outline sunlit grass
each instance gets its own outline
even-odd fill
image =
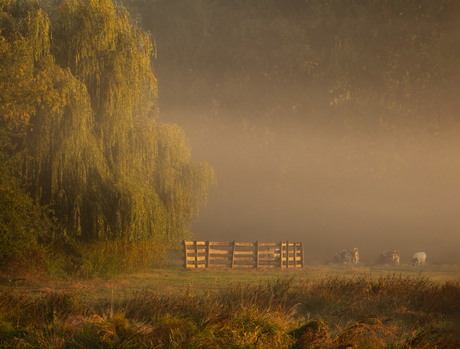
[[[26,280],[9,283],[8,278],[4,277],[4,282],[0,282],[0,290],[13,286],[18,291],[37,294],[58,290],[77,290],[85,297],[96,302],[111,299],[113,293],[115,300],[123,297],[126,293],[148,289],[155,289],[164,294],[176,294],[188,289],[194,292],[202,292],[208,290],[219,290],[232,283],[241,283],[251,285],[256,285],[262,282],[279,278],[294,276],[294,285],[304,279],[312,281],[319,281],[327,277],[349,278],[361,275],[371,275],[375,277],[383,277],[395,274],[416,277],[422,276],[434,282],[442,282],[460,280],[460,266],[429,266],[421,268],[417,268],[406,266],[395,267],[381,266],[372,267],[362,266],[356,267],[331,265],[306,266],[302,269],[293,270],[267,269],[237,269],[221,268],[199,269],[186,269],[179,267],[158,268],[147,272],[128,274],[119,274],[109,278],[74,279],[62,280],[39,280],[25,276]]]
[[[118,276],[107,280],[97,279],[48,283],[33,285],[22,284],[5,286],[0,294],[0,347],[74,348],[81,347],[111,348],[115,347],[166,348],[355,348],[367,347],[380,348],[455,348],[460,346],[460,335],[458,327],[460,320],[460,287],[457,269],[445,267],[419,269],[369,268],[352,268],[328,266],[319,266],[293,271],[267,270],[203,270],[165,269],[139,274]]]

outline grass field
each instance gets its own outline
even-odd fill
[[[452,266],[400,267],[353,267],[351,266],[309,266],[298,270],[210,269],[186,269],[174,267],[153,270],[148,273],[121,275],[111,279],[52,281],[34,280],[32,277],[0,286],[0,348],[38,347],[49,348],[293,348],[460,348],[460,268]]]
[[[199,269],[186,269],[179,267],[174,267],[155,269],[150,272],[117,276],[113,278],[104,280],[103,279],[47,281],[34,279],[26,276],[26,280],[14,282],[13,285],[16,292],[40,294],[58,290],[75,290],[90,300],[97,302],[110,300],[113,294],[116,299],[123,297],[128,293],[152,288],[162,294],[175,294],[183,292],[187,289],[192,292],[199,292],[222,289],[229,284],[241,283],[248,285],[258,285],[259,283],[280,278],[293,277],[293,285],[308,279],[311,283],[328,277],[351,278],[363,275],[368,275],[374,278],[396,275],[428,278],[434,282],[442,283],[460,280],[460,266],[431,266],[416,268],[408,266],[393,267],[387,266],[365,267],[337,266],[333,265],[319,266],[307,266],[302,269],[295,270],[291,269],[237,269],[221,268]],[[5,282],[0,288],[4,290],[8,288],[9,284]]]

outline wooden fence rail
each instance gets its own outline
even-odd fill
[[[257,241],[254,243],[230,242],[190,241],[183,241],[184,253],[184,268],[191,268],[228,267],[232,268],[236,267],[257,268],[298,268],[304,266],[304,251],[302,242],[294,242],[282,241],[278,243],[261,243]]]

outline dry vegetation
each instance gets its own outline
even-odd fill
[[[145,274],[113,280],[97,280],[73,282],[71,287],[59,283],[35,293],[33,286],[3,286],[0,295],[0,348],[34,347],[40,348],[291,348],[459,348],[460,334],[456,324],[460,323],[460,285],[456,269],[451,269],[451,276],[435,280],[420,273],[388,269],[356,271],[352,269],[319,267],[294,272],[264,271],[187,271],[179,269],[167,269],[154,271],[151,276]],[[111,289],[112,293],[91,297],[100,288]],[[216,283],[210,281],[218,275],[223,277]],[[124,286],[114,289],[118,281]],[[166,285],[177,286],[166,289]]]

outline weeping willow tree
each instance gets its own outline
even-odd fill
[[[191,223],[206,200],[208,191],[214,180],[213,170],[207,163],[190,161],[190,149],[182,130],[176,125],[162,124],[157,121],[157,82],[152,71],[150,58],[156,53],[148,34],[136,28],[125,8],[114,6],[110,0],[85,1],[73,0],[60,1],[48,16],[40,7],[38,2],[1,0],[3,18],[8,17],[15,26],[2,24],[2,35],[8,28],[19,39],[10,43],[19,51],[21,43],[27,46],[23,69],[29,70],[35,84],[21,90],[24,97],[18,105],[22,107],[23,131],[21,139],[25,172],[30,181],[30,194],[41,204],[52,208],[63,235],[91,245],[106,246],[111,243],[117,248],[128,248],[133,244],[166,248],[174,246],[182,239],[189,236]],[[25,99],[29,89],[36,98],[32,101]]]
[[[24,150],[20,145],[37,105],[43,102],[51,105],[51,100],[46,98],[50,84],[44,73],[35,65],[39,61],[45,61],[49,50],[49,25],[46,14],[33,3],[25,3],[20,5],[13,1],[0,0],[0,271],[8,273],[36,265],[37,256],[40,252],[39,240],[51,229],[51,222],[46,215],[46,211],[32,200],[25,187],[26,179],[22,174]],[[33,265],[27,263],[27,259],[31,259]]]

